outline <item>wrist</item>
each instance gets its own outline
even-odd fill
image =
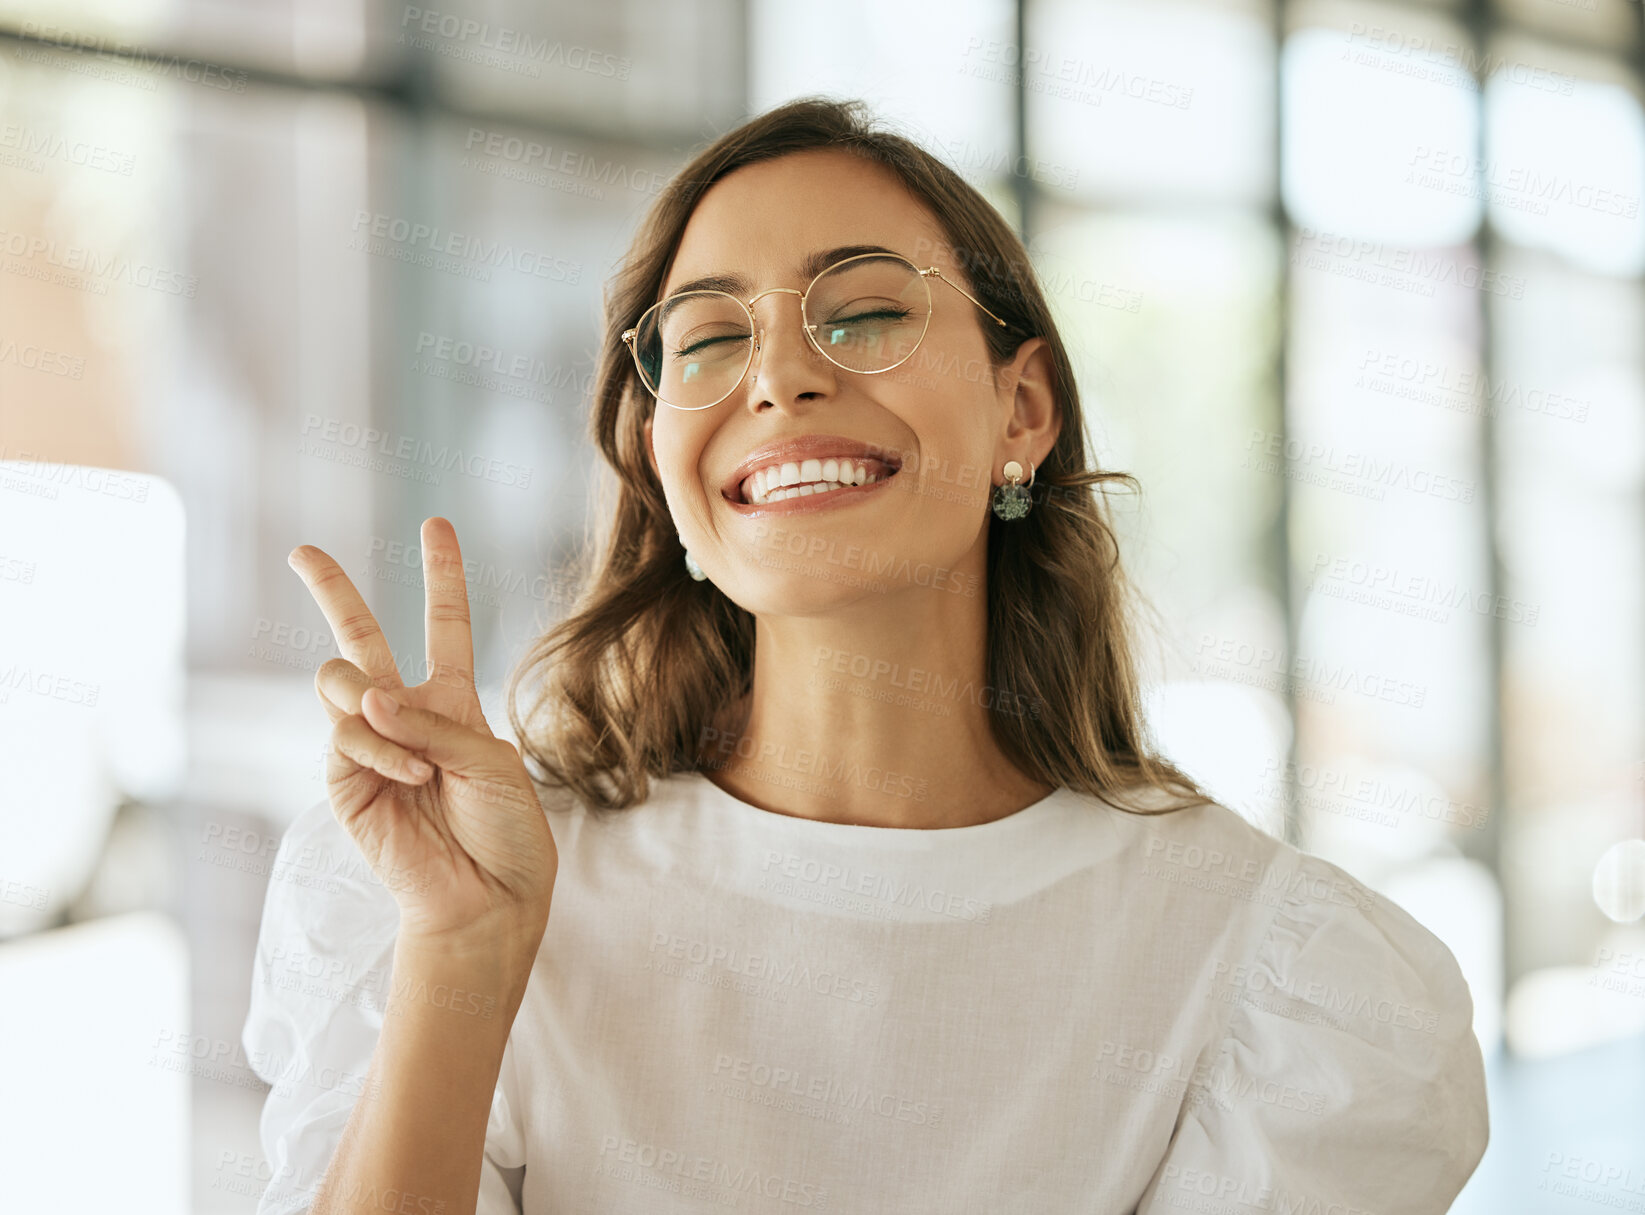
[[[496,987],[523,986],[530,973],[546,929],[547,915],[523,911],[473,923],[460,929],[433,931],[403,927],[395,940],[396,968],[413,968],[422,973],[459,973],[473,978],[488,977]]]

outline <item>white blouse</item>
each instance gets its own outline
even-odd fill
[[[990,824],[925,831],[828,823],[759,810],[693,772],[654,782],[648,801],[627,811],[597,812],[558,792],[543,795],[560,862],[548,926],[505,1052],[488,1124],[478,1215],[685,1211],[1010,1212],[1164,1215],[1181,1211],[1409,1215],[1445,1211],[1481,1159],[1488,1137],[1485,1079],[1469,991],[1451,952],[1406,912],[1335,866],[1272,837],[1215,803],[1156,816],[1128,814],[1066,788]],[[398,909],[323,801],[300,815],[284,835],[267,895],[243,1045],[270,1085],[259,1130],[271,1172],[257,1215],[306,1211],[364,1083],[389,993]],[[370,1196],[376,1209],[425,1213],[414,1194]],[[490,1016],[477,997],[451,992],[453,1015]]]

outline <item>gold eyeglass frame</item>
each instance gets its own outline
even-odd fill
[[[790,288],[769,288],[744,301],[725,292],[707,290],[676,293],[653,304],[642,314],[635,326],[621,333],[621,341],[628,346],[641,382],[656,400],[673,408],[691,412],[714,407],[730,397],[744,381],[760,348],[764,330],[753,310],[753,303],[772,293],[788,293],[800,296],[803,332],[812,348],[836,367],[860,375],[880,374],[893,370],[907,361],[923,341],[934,313],[934,303],[927,280],[934,277],[954,288],[1003,328],[1007,324],[956,282],[944,275],[939,267],[918,268],[912,261],[897,253],[870,252],[843,258],[820,271],[803,292]],[[909,267],[925,285],[927,293],[927,312],[921,333],[903,357],[890,366],[873,371],[864,371],[844,366],[827,354],[818,343],[814,333],[821,326],[810,323],[805,310],[810,291],[822,277],[853,261],[869,258],[900,261]],[[677,405],[664,399],[651,387],[639,357],[635,337],[652,312],[679,295],[716,294],[734,300],[748,313],[753,338],[745,365],[737,380],[722,397],[707,405],[690,407]]]

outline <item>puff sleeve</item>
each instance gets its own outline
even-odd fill
[[[1215,964],[1211,996],[1225,1007],[1223,1028],[1207,1045],[1188,1084],[1183,1108],[1166,1153],[1140,1200],[1136,1215],[1176,1215],[1185,1209],[1316,1211],[1337,1215],[1424,1215],[1446,1211],[1477,1166],[1489,1139],[1484,1063],[1473,1029],[1473,1000],[1455,958],[1440,940],[1399,907],[1328,862],[1301,852],[1265,932],[1243,965]]]
[[[399,920],[398,906],[335,817],[327,800],[298,815],[283,835],[270,872],[252,974],[250,1007],[241,1038],[249,1064],[269,1086],[258,1129],[269,1172],[255,1215],[300,1215],[308,1211],[357,1099],[369,1095],[369,1066],[391,990],[393,948]],[[525,1159],[512,1040],[507,1045],[489,1119],[476,1215],[519,1215]]]

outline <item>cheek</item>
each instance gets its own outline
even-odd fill
[[[706,484],[703,463],[708,429],[700,423],[693,424],[692,419],[675,411],[663,412],[666,407],[659,407],[659,414],[653,422],[652,440],[658,472],[671,504],[679,498],[702,492]]]

